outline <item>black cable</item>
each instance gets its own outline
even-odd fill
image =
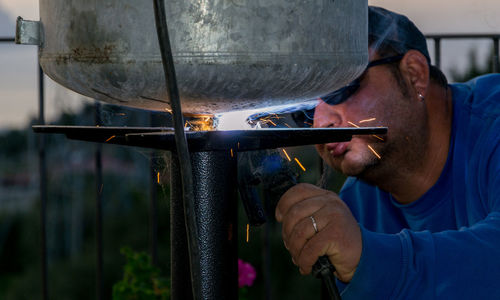
[[[201,294],[200,265],[200,259],[197,221],[196,219],[195,210],[192,169],[187,141],[184,129],[184,122],[182,114],[174,64],[167,26],[164,0],[153,0],[154,4],[155,20],[161,54],[167,89],[169,95],[173,118],[177,153],[179,159],[179,163],[182,182],[183,200],[186,225],[187,238],[190,261],[191,278],[193,290],[193,299],[201,299]]]

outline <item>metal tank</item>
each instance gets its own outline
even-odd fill
[[[208,114],[297,103],[323,95],[348,83],[361,73],[367,62],[367,0],[171,0],[165,2],[171,43],[183,111],[187,113]],[[47,75],[60,84],[81,94],[110,103],[155,110],[169,110],[169,104],[154,19],[153,2],[144,0],[39,0],[40,22],[18,20],[18,41],[40,45],[39,52],[40,64]]]

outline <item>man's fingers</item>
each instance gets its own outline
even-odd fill
[[[305,183],[300,183],[289,189],[281,198],[276,208],[275,215],[278,222],[282,222],[283,216],[285,216],[290,208],[292,207],[297,203],[307,198],[323,195],[329,193],[329,192],[314,185]]]
[[[287,211],[287,212],[282,218],[283,225],[282,226],[283,238],[287,238],[294,229],[298,223],[303,221],[304,219],[308,219],[310,225],[311,223],[310,216],[315,214],[317,211],[322,209],[325,205],[325,201],[324,197],[312,197],[297,203]]]
[[[283,231],[283,238],[286,242],[287,248],[292,256],[293,257],[298,258],[305,244],[323,230],[323,229],[328,223],[330,219],[331,215],[331,209],[325,206],[320,209],[315,211],[312,215],[316,224],[317,232],[314,227],[313,221],[309,216],[305,217],[298,222],[296,224],[289,232],[285,233]],[[285,221],[284,225],[288,223]]]
[[[299,255],[295,257],[295,262],[300,268],[302,274],[309,274],[312,270],[312,266],[315,264],[319,257],[324,255],[332,251],[331,249],[335,247],[332,240],[331,242],[325,244],[325,240],[328,240],[328,238],[325,234],[325,232],[322,233],[320,232],[309,240],[307,242],[302,249]]]

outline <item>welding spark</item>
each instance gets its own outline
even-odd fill
[[[309,126],[313,126],[313,124],[309,122],[304,122],[304,124]]]
[[[112,136],[105,141],[106,142],[110,141],[111,140],[117,136],[114,135]]]
[[[125,113],[118,113],[116,115],[120,116],[124,116],[127,114]]]
[[[283,124],[289,128],[291,128],[291,126],[289,124],[285,123]]]
[[[248,244],[249,240],[249,235],[250,227],[248,223],[246,226],[246,241]]]
[[[271,120],[268,120],[268,122],[272,124],[272,125],[276,127],[278,125]]]
[[[160,184],[160,172],[157,172],[157,183]]]
[[[359,123],[371,121],[376,120],[376,118],[370,118],[372,119],[363,120],[359,122]],[[347,123],[357,128],[361,128],[361,127],[349,121]],[[384,139],[379,136],[375,135],[371,135],[378,139],[382,141],[386,141]],[[372,151],[374,151],[373,148]]]
[[[232,148],[230,149],[231,157],[234,157],[233,149]]]
[[[347,123],[357,128],[359,128],[361,127],[349,121],[347,121]]]
[[[165,110],[167,113],[172,114],[172,109],[166,108],[165,109]]]
[[[380,161],[381,157],[381,156],[369,145],[367,145],[367,146],[372,152]]]
[[[375,118],[369,118],[371,119],[367,119],[359,121],[358,123],[362,123],[374,121],[377,119]]]
[[[297,158],[294,158],[294,159],[301,169],[305,172],[307,170],[305,168]]]
[[[289,155],[288,154],[285,149],[282,149],[282,150],[289,161],[291,161],[291,159]]]

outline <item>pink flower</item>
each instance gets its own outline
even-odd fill
[[[256,272],[254,267],[250,264],[240,259],[238,259],[238,282],[239,288],[241,288],[245,286],[252,286],[254,281],[256,277]]]

